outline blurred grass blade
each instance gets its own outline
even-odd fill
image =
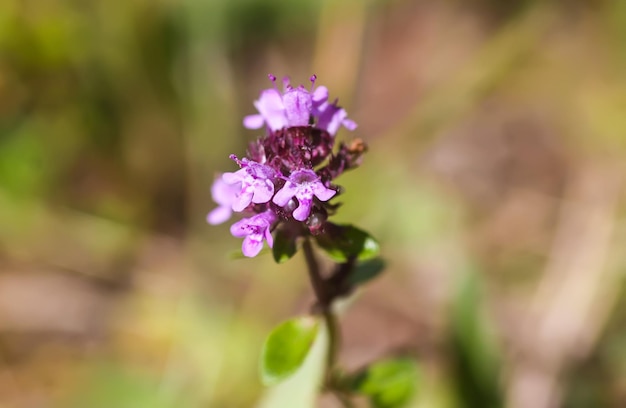
[[[469,408],[478,407],[504,407],[500,376],[500,360],[494,334],[487,322],[481,308],[481,302],[482,292],[477,273],[467,272],[462,278],[453,305],[451,323],[451,352],[457,385],[460,406]]]

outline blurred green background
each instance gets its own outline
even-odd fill
[[[333,0],[1,0],[0,5],[0,407],[253,407],[263,400],[266,407],[337,407],[332,398],[315,399],[295,385],[286,387],[298,395],[268,395],[258,380],[258,358],[264,337],[281,319],[308,311],[312,298],[300,257],[277,267],[268,255],[249,260],[233,260],[230,254],[241,246],[225,226],[210,227],[204,217],[214,207],[209,190],[216,173],[235,169],[228,154],[243,154],[247,142],[258,135],[240,125],[271,73],[305,85],[313,72],[360,125],[355,134],[371,145],[362,167],[338,180],[346,189],[338,220],[364,227],[379,239],[390,268],[351,302],[342,314],[342,364],[355,369],[380,356],[408,354],[419,362],[420,382],[412,407],[623,407],[626,403],[626,295],[623,290],[626,267],[626,206],[623,187],[626,152],[626,3],[622,0],[503,1]]]

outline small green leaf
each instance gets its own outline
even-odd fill
[[[281,228],[276,231],[272,251],[274,259],[278,264],[283,263],[290,259],[296,252],[296,237],[295,237],[283,228]]]
[[[262,382],[266,385],[272,385],[277,383],[293,374],[302,364],[310,350],[318,332],[319,326],[318,318],[308,316],[290,319],[282,323],[273,330],[267,338],[263,347],[261,358],[261,372]]]
[[[366,395],[374,408],[400,408],[405,406],[409,403],[413,396],[418,382],[418,372],[416,364],[413,360],[407,359],[396,359],[392,360],[386,360],[372,364],[367,369],[356,376],[351,387],[357,392]]]
[[[346,262],[350,259],[367,260],[375,257],[379,251],[379,244],[373,237],[366,232],[351,225],[346,225],[342,226],[327,222],[324,233],[316,236],[316,240],[319,246],[336,262]]]
[[[362,262],[356,265],[354,270],[349,279],[350,286],[354,286],[361,285],[376,277],[383,271],[386,266],[386,264],[384,260],[380,258],[375,258]]]

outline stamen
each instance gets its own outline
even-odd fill
[[[309,81],[310,79],[311,85],[311,92],[312,92],[315,85],[315,80],[316,82],[317,77],[314,73],[310,78]]]
[[[292,87],[290,84],[290,79],[288,76],[284,76],[282,81],[283,83],[284,91],[287,91],[292,89]]]
[[[269,81],[270,80],[273,84],[275,89],[278,90],[276,83],[276,79],[278,78],[272,74],[268,74]]]
[[[231,154],[229,157],[230,159],[234,161],[241,167],[242,167],[245,165],[245,161],[247,161],[244,157],[244,160],[243,161],[237,158],[238,157],[234,154]]]

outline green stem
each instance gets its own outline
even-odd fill
[[[319,305],[322,309],[323,312],[330,308],[328,296],[327,295],[326,284],[320,273],[319,265],[315,257],[312,246],[308,237],[306,237],[303,244],[303,248],[306,262],[308,269],[309,277],[316,297]]]
[[[327,384],[331,383],[337,360],[338,353],[341,340],[337,318],[330,308],[323,313],[323,314],[327,328],[329,340],[326,362],[326,374]]]
[[[328,334],[329,342],[326,358],[325,377],[325,387],[331,390],[333,389],[333,373],[334,375],[341,340],[337,318],[332,310],[332,303],[333,299],[332,292],[328,286],[327,281],[323,278],[309,238],[304,239],[303,247],[310,280],[317,299],[317,304],[320,309],[326,325]],[[350,407],[350,401],[346,402],[346,397],[342,396],[340,399],[345,407]]]

